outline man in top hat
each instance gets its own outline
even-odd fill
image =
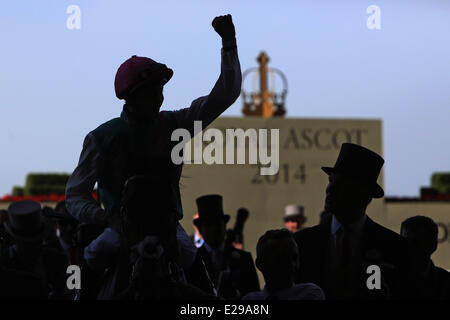
[[[13,243],[2,256],[0,263],[4,267],[33,274],[40,279],[43,285],[51,298],[63,298],[65,285],[67,262],[64,256],[55,250],[43,247],[43,240],[45,229],[41,215],[41,207],[39,203],[31,200],[22,200],[11,204],[8,208],[8,220],[5,224],[5,229],[11,238]]]
[[[384,162],[383,158],[374,152],[361,146],[344,142],[334,167],[321,167],[328,176],[329,183],[326,189],[325,211],[329,212],[333,215],[327,222],[300,231],[294,235],[299,249],[301,263],[298,282],[313,282],[323,289],[327,299],[391,299],[407,297],[408,286],[413,280],[409,278],[410,274],[410,257],[407,244],[399,235],[376,223],[366,215],[366,209],[373,198],[380,198],[384,196],[384,191],[376,182]],[[368,273],[367,269],[371,264],[380,268],[379,281],[368,279],[374,272]],[[375,283],[377,287],[368,286],[368,282]]]
[[[117,225],[117,215],[121,194],[125,181],[133,175],[168,176],[173,186],[177,191],[174,201],[177,207],[178,221],[183,217],[179,187],[182,168],[182,164],[174,164],[171,158],[172,149],[178,142],[171,140],[172,131],[179,128],[187,129],[193,137],[195,121],[202,121],[203,129],[207,126],[229,107],[239,97],[242,78],[236,43],[235,30],[231,15],[217,16],[212,22],[212,26],[222,39],[221,62],[221,73],[211,92],[193,101],[189,107],[175,111],[159,111],[164,99],[163,86],[172,78],[173,70],[147,57],[133,56],[124,62],[117,71],[114,85],[117,98],[126,100],[120,116],[101,125],[86,136],[78,165],[68,181],[66,189],[66,204],[69,211],[80,222],[113,226]],[[92,192],[96,182],[104,209],[92,198]],[[183,247],[193,247],[180,224],[179,232],[185,234],[178,236],[187,242]],[[193,259],[188,259],[186,265],[192,264]]]
[[[204,261],[206,268],[219,296],[226,298],[238,298],[243,296],[249,292],[259,290],[259,283],[256,271],[251,254],[248,252],[235,248],[230,241],[226,241],[226,225],[230,218],[230,216],[223,213],[222,196],[218,195],[206,195],[196,199],[199,217],[193,221],[197,227],[204,240],[203,246],[198,249],[198,253]]]
[[[0,236],[3,238],[0,244],[0,300],[9,299],[19,300],[24,299],[47,299],[47,292],[41,279],[33,273],[29,272],[5,268],[3,260],[10,255],[11,248],[9,247],[10,241],[3,241],[6,239],[10,238],[9,233],[4,230],[8,220],[8,210],[0,210]]]
[[[285,211],[284,220],[285,226],[290,232],[294,233],[302,229],[303,224],[306,222],[306,218],[304,214],[304,207],[299,205],[291,204],[292,205],[288,205],[285,207]]]

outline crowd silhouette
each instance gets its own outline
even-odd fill
[[[163,101],[163,87],[172,77],[173,71],[165,65],[148,58],[133,56],[119,67],[115,80],[116,96],[125,101],[121,116],[101,125],[86,136],[78,164],[67,183],[66,198],[53,209],[30,200],[14,202],[1,215],[0,236],[0,299],[120,300],[300,300],[381,299],[450,299],[450,277],[448,272],[434,265],[430,257],[437,247],[437,225],[429,218],[417,215],[403,222],[400,235],[376,223],[365,214],[372,199],[383,197],[384,191],[376,182],[384,162],[381,156],[364,147],[349,143],[342,145],[334,167],[322,167],[329,179],[324,207],[319,224],[309,228],[302,228],[306,220],[302,206],[288,205],[284,219],[287,229],[269,230],[258,240],[255,262],[250,253],[243,250],[244,223],[249,212],[241,208],[234,228],[226,229],[230,216],[223,212],[223,195],[209,194],[196,199],[198,211],[194,217],[195,235],[189,236],[179,222],[183,217],[179,187],[182,165],[174,165],[170,157],[173,144],[169,136],[174,129],[184,128],[193,134],[194,120],[201,120],[205,128],[238,98],[241,86],[241,73],[232,18],[228,15],[214,18],[212,26],[222,39],[220,76],[209,94],[194,100],[189,108],[171,112],[159,111]],[[73,289],[67,286],[67,268],[71,265],[80,266],[82,287]],[[377,266],[380,278],[374,281],[375,288],[368,286],[368,266]],[[97,182],[101,203],[92,198],[92,191]],[[260,287],[256,267],[264,275],[265,285]]]

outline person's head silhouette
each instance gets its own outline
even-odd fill
[[[115,79],[115,86],[116,96],[120,99],[126,99],[126,111],[137,120],[150,120],[156,118],[164,99],[163,92],[163,86],[172,78],[173,71],[164,64],[158,63],[151,59],[146,57],[141,57],[134,55],[123,63],[117,71]]]
[[[430,258],[437,248],[438,244],[438,227],[436,223],[430,218],[425,216],[415,216],[409,218],[402,222],[400,232],[403,237],[407,239],[412,246],[422,255],[427,258]]]
[[[42,253],[43,247],[43,243],[45,232],[45,226],[43,221],[43,217],[41,213],[42,209],[40,203],[30,200],[23,200],[11,203],[8,208],[8,220],[4,225],[5,230],[8,234],[14,244],[14,251],[21,262],[26,265],[32,265],[38,262],[38,260]]]
[[[257,268],[262,272],[265,280],[267,289],[271,291],[276,291],[291,287],[295,279],[295,275],[298,269],[299,265],[298,247],[290,231],[286,229],[282,229],[280,230],[268,230],[258,241],[256,251],[257,251],[256,264]]]
[[[383,197],[384,193],[383,189],[377,184],[377,179],[384,162],[383,158],[374,152],[361,146],[349,143],[344,143],[341,148],[338,158],[334,167],[321,167],[329,175],[329,182],[326,190],[325,211],[332,212],[342,225],[350,224],[358,219],[365,214],[365,211],[372,198],[379,198]]]

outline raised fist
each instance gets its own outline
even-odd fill
[[[234,38],[235,36],[235,30],[234,25],[232,21],[232,17],[229,13],[227,15],[215,17],[212,22],[212,25],[215,31],[220,35],[223,40],[230,40]]]

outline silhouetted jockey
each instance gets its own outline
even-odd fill
[[[109,226],[117,225],[117,212],[124,183],[131,176],[140,174],[149,175],[157,175],[161,173],[165,176],[169,175],[176,192],[177,217],[180,221],[183,216],[179,188],[182,165],[175,165],[171,160],[171,149],[176,142],[171,142],[171,135],[174,129],[181,128],[187,129],[193,137],[195,120],[202,121],[203,129],[234,103],[240,93],[242,76],[238,57],[234,27],[231,15],[217,17],[211,22],[214,29],[222,37],[221,62],[221,74],[209,95],[200,97],[192,102],[191,106],[177,111],[159,111],[163,101],[163,87],[173,75],[173,71],[164,65],[144,57],[133,56],[120,66],[115,77],[115,91],[118,98],[126,101],[120,116],[101,125],[86,136],[78,165],[68,181],[66,189],[66,202],[69,212],[82,223],[93,223]],[[178,224],[178,235],[182,260],[188,260],[187,267],[195,258],[195,249],[182,227]],[[95,183],[98,183],[98,190],[105,209],[103,210],[91,196]],[[183,258],[183,252],[188,253],[188,257]]]

